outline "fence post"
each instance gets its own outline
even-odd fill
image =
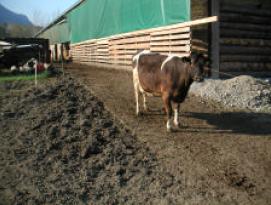
[[[211,57],[212,63],[211,68],[216,72],[213,72],[213,78],[219,78],[220,61],[220,26],[219,19],[218,21],[213,23],[209,25],[209,56]],[[220,0],[209,0],[209,15],[214,16],[212,15],[217,16],[219,17],[220,11]]]

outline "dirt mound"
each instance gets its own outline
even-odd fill
[[[50,84],[37,88],[33,88],[11,95],[7,93],[0,97],[1,108],[0,125],[2,131],[0,137],[1,141],[0,152],[1,159],[0,166],[0,204],[90,204],[122,204],[126,203],[145,204],[150,200],[159,199],[170,193],[166,188],[172,186],[173,177],[157,170],[155,158],[145,146],[139,143],[135,137],[118,123],[114,121],[111,116],[104,108],[102,103],[71,78],[65,78],[56,83]],[[13,86],[9,85],[6,90]]]
[[[259,80],[249,76],[241,76],[226,80],[207,80],[203,83],[194,84],[191,88],[191,92],[198,96],[208,100],[213,100],[222,104],[227,107],[234,107],[244,109],[248,109],[259,112],[271,112],[271,85],[264,81]]]
[[[136,137],[128,130],[104,108],[104,104],[100,101],[74,79],[67,77],[43,81],[38,88],[33,88],[33,82],[8,83],[0,86],[0,126],[1,130],[0,137],[0,204],[6,205],[13,204],[27,204],[31,205],[40,204],[142,204],[268,204],[270,200],[269,185],[270,155],[268,139],[232,135],[228,132],[214,132],[206,126],[203,131],[187,130],[169,135],[164,129],[164,116],[151,115],[141,118],[132,125],[130,119],[134,119],[133,90],[131,82],[131,77],[123,73],[104,72],[107,77],[99,75],[100,69],[91,71],[88,67],[88,82],[95,84],[93,92],[105,102],[109,99],[114,101],[114,106],[130,117],[118,118],[126,123],[127,127],[133,128],[139,125]],[[198,119],[193,119],[193,114],[202,117],[205,127],[207,122],[221,123],[221,114],[215,118],[198,114],[199,106],[194,96],[182,107],[187,110],[195,109],[195,113],[187,113],[182,118],[193,126],[202,122]],[[236,118],[234,114],[229,115],[225,114],[223,120],[223,129],[229,129],[228,121],[238,122],[244,118]],[[114,115],[114,107],[106,105]],[[201,106],[200,110],[206,111],[206,106]],[[129,97],[125,101],[122,97]],[[243,130],[238,127],[238,132]],[[189,105],[193,107],[184,108]]]

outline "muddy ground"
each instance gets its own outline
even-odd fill
[[[135,110],[131,73],[122,71],[110,71],[93,67],[69,66],[68,72],[72,75],[43,81],[36,89],[29,82],[0,84],[0,131],[0,204],[271,204],[271,198],[271,116],[267,114],[255,114],[240,110],[226,110],[217,104],[203,101],[191,95],[182,106],[181,121],[184,127],[172,133],[167,133],[165,127],[165,116],[158,111],[149,112],[139,118],[134,116]],[[161,109],[160,98],[150,100],[149,104],[152,109]]]
[[[271,178],[271,114],[252,113],[245,110],[233,110],[225,109],[216,103],[203,101],[199,98],[190,96],[181,107],[181,120],[183,127],[178,131],[171,133],[167,133],[165,127],[166,119],[164,115],[159,112],[149,112],[139,118],[135,116],[135,104],[131,73],[126,71],[109,70],[91,67],[77,66],[71,66],[68,70],[78,78],[104,102],[106,107],[119,119],[133,131],[140,141],[145,143],[157,157],[160,166],[173,176],[180,179],[185,188],[183,192],[188,195],[187,204],[200,204],[209,200],[213,200],[218,203],[235,204],[271,204],[271,195]],[[151,98],[148,103],[151,109],[159,110],[162,105],[160,98]],[[178,196],[178,193],[172,192],[172,198]]]

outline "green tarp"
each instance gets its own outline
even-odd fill
[[[88,0],[67,15],[71,32],[71,42],[74,43],[89,39],[105,37],[107,36],[138,30],[167,25],[190,20],[190,0]]]
[[[57,36],[63,36],[63,31],[68,33],[63,38],[55,38],[59,41],[62,42],[66,41],[68,36],[71,43],[75,43],[90,39],[95,39],[109,36],[122,33],[167,25],[181,22],[190,21],[190,0],[86,0],[82,4],[69,12],[66,16],[68,24],[61,32],[58,27],[55,31],[62,34],[54,34]]]

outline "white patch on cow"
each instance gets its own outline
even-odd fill
[[[168,56],[164,61],[161,66],[161,70],[163,70],[163,69],[167,62],[168,63],[171,59],[172,61],[172,58],[176,57],[180,57],[176,55],[168,55]]]
[[[138,100],[139,96],[139,82],[138,75],[138,71],[139,70],[135,69],[133,71],[133,78],[134,90],[135,94],[136,106],[136,115],[139,115],[139,98]]]
[[[178,110],[176,107],[174,110],[174,124],[175,126],[179,126],[179,120],[178,113],[179,115]]]
[[[134,69],[133,70],[133,79],[135,95],[136,103],[136,114],[139,115],[139,90],[142,93],[144,93],[144,91],[141,85],[140,86],[138,71],[138,67],[140,56],[151,53],[151,52],[147,50],[143,50],[143,51],[139,53],[133,57],[133,61],[135,65]],[[146,100],[144,96],[143,97],[144,103],[144,107],[145,109],[145,104]]]
[[[144,92],[142,93],[143,97],[143,106],[145,111],[147,111],[148,110],[146,98],[146,93]]]
[[[132,60],[133,60],[133,63],[134,61],[136,65],[135,68],[138,68],[138,64],[140,56],[142,55],[151,53],[152,52],[148,50],[144,50],[140,52],[134,56]]]
[[[17,71],[17,67],[14,65],[12,66],[11,66],[10,70],[13,71]]]
[[[169,132],[173,131],[172,130],[171,123],[171,119],[167,120],[167,125],[166,125],[168,133]]]

